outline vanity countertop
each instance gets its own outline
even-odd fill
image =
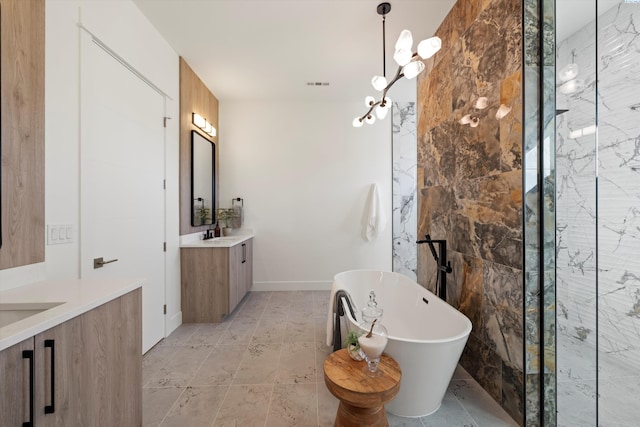
[[[0,351],[73,318],[136,289],[142,287],[144,279],[72,279],[71,280],[49,281],[43,281],[11,289],[0,291],[0,309],[6,309],[11,304],[33,304],[62,303],[53,307],[12,323],[0,328]]]
[[[242,234],[238,235],[235,235],[219,237],[206,240],[200,240],[202,239],[188,241],[184,242],[179,246],[182,248],[217,248],[215,247],[229,248],[246,241],[254,237],[253,234]]]

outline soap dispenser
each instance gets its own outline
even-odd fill
[[[220,229],[218,221],[216,221],[216,224],[214,230],[214,237],[220,237],[221,233],[221,229]]]

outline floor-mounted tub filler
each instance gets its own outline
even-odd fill
[[[344,310],[345,319],[340,326],[343,331],[363,329],[364,322],[361,318],[361,309],[367,306],[370,292],[374,290],[378,306],[385,311],[381,320],[388,332],[388,342],[385,352],[397,361],[402,371],[401,387],[397,397],[385,406],[387,411],[398,416],[417,417],[428,415],[438,410],[473,326],[466,316],[409,278],[398,273],[370,270],[353,270],[336,274],[332,287],[331,300],[327,323],[327,345],[333,345],[335,317],[334,308],[334,295],[340,291],[344,291],[339,298],[344,307],[351,303],[354,316],[348,308]]]

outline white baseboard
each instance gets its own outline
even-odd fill
[[[166,319],[165,328],[165,336],[168,336],[182,324],[182,313],[183,312],[179,311],[178,312],[171,316]]]
[[[315,281],[297,282],[291,281],[293,282],[254,282],[250,291],[327,291],[331,290],[332,282],[330,281]]]

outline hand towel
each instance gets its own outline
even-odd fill
[[[364,214],[364,221],[363,236],[366,241],[370,241],[381,233],[384,229],[386,225],[386,218],[383,210],[381,206],[380,196],[378,186],[374,182],[371,186],[367,203]]]

